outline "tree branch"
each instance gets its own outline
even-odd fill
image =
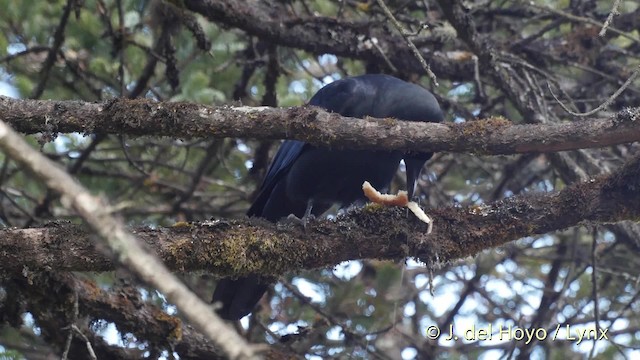
[[[375,63],[382,68],[388,68],[387,59],[395,67],[402,70],[406,73],[411,72],[420,74],[424,72],[422,65],[416,58],[401,36],[390,34],[382,22],[370,21],[351,21],[329,17],[315,16],[302,18],[293,16],[276,1],[248,1],[226,0],[222,1],[200,0],[185,0],[184,4],[186,8],[203,16],[213,22],[242,30],[249,34],[274,44],[301,49],[317,55],[330,54],[364,60]],[[463,62],[449,59],[445,56],[426,49],[434,48],[443,41],[433,37],[419,37],[412,39],[421,49],[420,53],[429,63],[431,68],[439,77],[457,81],[467,81],[473,78],[473,62]],[[374,39],[383,53],[370,44]]]
[[[140,297],[139,291],[132,287],[115,287],[106,291],[93,281],[77,277],[70,273],[54,272],[44,272],[40,273],[25,271],[21,275],[12,277],[8,290],[12,292],[12,296],[17,295],[26,298],[28,311],[34,312],[40,327],[48,325],[51,336],[56,338],[49,341],[62,341],[61,327],[69,325],[67,319],[69,315],[65,313],[66,307],[55,307],[60,312],[49,315],[45,312],[51,311],[51,303],[68,304],[70,298],[77,298],[79,307],[78,309],[80,318],[100,319],[117,323],[119,331],[132,333],[140,338],[175,349],[183,359],[224,359],[223,353],[206,338],[176,316],[169,315],[160,307],[144,302]],[[87,358],[84,344],[76,347],[74,356],[69,358]],[[140,354],[124,356],[117,358],[139,358]],[[115,358],[114,354],[103,354],[103,358]],[[42,324],[42,321],[55,323]],[[113,351],[121,349],[114,347]]]
[[[157,257],[147,251],[125,228],[123,223],[111,215],[108,204],[93,196],[81,185],[55,163],[45,157],[30,146],[12,129],[0,120],[0,147],[6,155],[29,170],[49,188],[59,192],[62,196],[61,201],[65,207],[75,210],[104,241],[96,244],[108,245],[109,249],[117,256],[119,261],[137,274],[145,281],[165,294],[168,300],[175,304],[185,317],[216,344],[232,359],[258,359],[257,350],[212,312],[210,307],[194,294],[177,277],[167,270]]]
[[[73,101],[18,100],[0,96],[0,117],[25,134],[41,132],[58,133],[74,132],[161,136],[184,138],[206,137],[211,138],[237,137],[260,138],[283,138],[303,140],[316,145],[323,145],[335,148],[366,148],[373,149],[465,152],[489,155],[535,152],[549,152],[616,145],[640,140],[640,108],[629,108],[607,118],[584,119],[578,122],[567,122],[556,124],[537,124],[515,125],[503,118],[492,118],[456,124],[448,123],[443,124],[400,121],[392,119],[364,119],[346,118],[312,106],[288,108],[209,106],[186,103],[156,102],[144,99],[138,100],[116,99],[101,104]]]
[[[253,273],[276,276],[292,271],[331,266],[346,260],[369,258],[397,260],[412,256],[429,263],[452,260],[475,255],[479,252],[523,237],[546,233],[589,222],[606,223],[637,219],[640,213],[640,158],[636,157],[613,174],[570,186],[558,192],[520,195],[484,205],[461,208],[455,207],[428,210],[434,222],[433,233],[426,235],[427,225],[408,215],[404,209],[379,207],[372,205],[340,217],[335,221],[324,220],[310,224],[306,232],[294,225],[274,224],[258,219],[220,221],[198,224],[181,223],[171,228],[150,229],[137,227],[134,232],[138,238],[147,242],[170,269],[182,271],[204,270],[226,276],[238,276]],[[22,271],[25,267],[32,270],[49,269],[72,271],[111,271],[115,266],[86,240],[88,233],[80,227],[71,225],[48,228],[0,230],[0,271]]]

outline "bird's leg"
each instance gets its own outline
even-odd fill
[[[305,212],[302,218],[298,218],[296,215],[292,214],[289,215],[286,219],[287,222],[301,224],[303,227],[305,231],[306,231],[308,223],[313,220],[315,219],[315,217],[312,213],[313,205],[313,201],[311,198],[307,203],[307,208],[306,206]]]

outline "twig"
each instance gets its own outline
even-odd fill
[[[382,9],[385,14],[391,22],[397,29],[405,40],[413,53],[421,64],[423,68],[435,86],[439,86],[436,75],[432,71],[429,65],[420,53],[420,52],[412,41],[409,37],[411,35],[394,16],[383,0],[377,0],[378,4]]]
[[[71,330],[72,334],[74,332],[78,334],[85,342],[89,355],[92,360],[97,360],[97,357],[89,340],[75,324],[71,324]]]
[[[371,335],[375,333],[360,334],[351,330],[346,324],[342,322],[330,313],[325,311],[319,306],[311,301],[312,300],[300,292],[295,286],[285,279],[280,279],[283,286],[302,302],[304,304],[310,307],[318,314],[326,319],[331,325],[340,327],[345,334],[350,334],[350,340],[356,342],[366,351],[375,358],[384,359],[382,355],[372,351],[364,344],[360,341],[367,336],[365,335]],[[379,331],[381,332],[388,331],[391,327],[387,327]]]
[[[398,72],[398,69],[395,67],[382,48],[379,44],[377,39],[376,38],[372,38],[372,39],[366,41],[365,44],[367,42],[377,50],[381,55],[385,61],[386,63],[393,72]]]
[[[592,293],[594,305],[595,332],[598,334],[600,333],[599,315],[599,303],[597,283],[597,233],[598,235],[597,229],[594,229],[592,236],[593,237],[591,251],[591,263],[592,271],[591,275],[592,285]],[[592,359],[595,353],[597,339],[598,337],[594,335],[593,341],[593,345],[589,355],[589,359]]]
[[[47,46],[34,46],[13,54],[10,54],[2,58],[0,58],[0,63],[8,63],[14,59],[33,53],[46,52],[50,51],[51,48]]]
[[[600,32],[599,31],[599,36],[601,37],[605,36],[607,29],[610,25],[612,20],[615,15],[619,15],[618,8],[620,4],[620,0],[615,0],[611,10],[607,18],[604,23]]]
[[[484,101],[486,99],[486,95],[483,88],[480,76],[479,61],[479,60],[478,56],[474,54],[472,57],[473,62],[474,66],[474,79],[476,83],[476,87],[477,95],[480,99]]]
[[[125,75],[124,66],[125,60],[124,39],[126,35],[125,24],[124,12],[121,0],[117,0],[118,22],[118,31],[117,35],[113,34],[114,43],[114,47],[118,49],[119,60],[118,65],[118,74],[120,89],[120,96],[124,96],[126,94]],[[109,23],[110,25],[110,20],[107,20]]]
[[[579,113],[571,111],[567,106],[563,104],[553,92],[549,83],[547,81],[547,87],[551,94],[560,106],[568,113],[574,116],[581,117],[585,117],[590,116],[600,111],[612,103],[626,88],[630,86],[633,81],[640,75],[640,65],[619,89],[604,102],[596,108],[590,111],[583,113]]]
[[[92,195],[73,178],[57,165],[32,148],[12,129],[0,120],[0,146],[8,156],[32,171],[35,176],[45,182],[48,187],[62,194],[61,202],[66,207],[74,209],[105,241],[121,262],[134,271],[145,281],[165,294],[168,300],[175,304],[188,320],[198,328],[216,344],[232,359],[258,359],[255,348],[248,343],[235,331],[211,311],[211,307],[205,303],[165,267],[159,259],[140,244],[134,236],[126,229],[124,224],[109,213],[110,206]]]
[[[67,359],[73,337],[73,330],[72,326],[76,326],[74,324],[78,317],[79,312],[79,308],[78,304],[79,302],[79,298],[77,292],[74,292],[74,309],[73,317],[71,323],[69,327],[69,333],[66,341],[64,350],[62,356],[61,355],[61,360],[65,360]]]
[[[32,92],[30,98],[36,99],[40,97],[44,91],[51,69],[54,65],[58,52],[64,41],[64,33],[71,11],[74,6],[75,0],[68,0],[57,28],[53,36],[53,43],[46,58],[42,68],[41,77],[39,82]]]
[[[553,8],[549,6],[534,4],[529,1],[521,0],[518,2],[535,9],[547,11],[573,21],[583,22],[589,24],[601,27],[605,27],[605,24],[590,18],[583,17],[575,15],[559,10]],[[640,38],[634,36],[610,26],[606,29],[635,42],[640,42]]]

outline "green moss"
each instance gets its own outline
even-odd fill
[[[385,127],[390,128],[397,126],[398,122],[398,120],[394,118],[384,118],[382,122],[382,123]]]
[[[155,312],[154,317],[157,321],[169,324],[173,330],[168,334],[168,338],[169,342],[173,343],[182,339],[183,332],[182,331],[182,323],[180,319],[174,316],[172,316],[164,312],[160,311],[156,313]]]
[[[170,226],[173,228],[189,228],[193,226],[191,223],[183,221],[179,221]]]
[[[376,203],[368,203],[364,205],[363,212],[368,213],[376,213],[384,209],[385,207],[386,206]]]

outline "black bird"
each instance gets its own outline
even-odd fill
[[[246,215],[261,217],[273,222],[292,214],[304,221],[311,215],[321,215],[336,203],[344,207],[365,199],[362,189],[363,182],[368,181],[377,189],[388,187],[402,158],[405,162],[408,193],[412,197],[416,180],[424,164],[434,154],[396,151],[352,150],[340,150],[314,146],[300,141],[286,140],[280,147],[261,186],[259,194]],[[371,74],[347,78],[333,82],[319,90],[308,103],[345,116],[360,118],[367,116],[378,118],[394,118],[402,120],[439,122],[443,120],[443,114],[434,96],[423,88],[388,75],[375,75]],[[222,306],[217,313],[224,319],[237,320],[249,314],[268,288],[268,281],[262,280],[258,274],[242,278],[219,280],[213,296],[213,302],[220,302]]]

